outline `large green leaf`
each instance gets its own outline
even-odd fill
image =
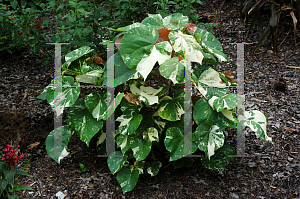
[[[164,24],[164,19],[162,18],[160,14],[148,14],[148,18],[147,16],[141,23],[137,22],[133,24],[123,27],[121,27],[117,29],[107,28],[110,30],[121,32],[126,32],[130,30],[131,29],[138,27],[150,27],[159,29],[163,27],[163,25],[167,25],[174,26],[176,22],[174,22],[178,19],[180,19],[180,16],[179,15],[175,16],[175,14],[172,18],[168,17],[168,20],[166,16],[166,20]],[[184,20],[186,20],[188,18],[186,17],[185,16]],[[183,18],[181,16],[181,18],[182,20]]]
[[[11,170],[11,169],[7,170],[3,170],[3,173],[5,177],[8,181],[10,185],[13,185],[14,183],[14,176],[16,172],[16,169]]]
[[[152,141],[159,138],[156,135],[156,129],[158,132],[158,134],[161,134],[164,129],[166,124],[166,120],[164,120],[158,116],[157,117],[153,117],[151,112],[148,112],[143,115],[143,119],[137,131],[141,132],[145,132],[143,134],[145,138],[143,139],[147,139],[146,137]]]
[[[223,109],[221,112],[226,118],[232,121],[236,121],[236,116],[235,109],[231,110]]]
[[[237,128],[237,122],[236,113],[230,110],[225,109],[222,111],[217,113],[216,111],[215,111],[217,114],[217,119],[215,119],[215,123],[219,126],[221,130],[224,130],[226,127],[231,128]]]
[[[199,125],[204,122],[209,124],[211,125],[215,124],[216,125],[220,128],[220,131],[224,131],[223,130],[228,127],[231,128],[237,128],[236,121],[236,114],[234,110],[229,110],[225,109],[220,112],[213,110],[206,99],[202,98],[197,101],[194,108],[193,114],[193,118],[197,125]]]
[[[57,107],[60,105],[62,107],[61,111],[63,112],[64,107],[69,107],[73,105],[76,101],[77,100],[80,93],[80,87],[73,88],[70,86],[76,87],[74,86],[79,86],[81,85],[77,82],[74,83],[74,78],[70,76],[62,76],[62,84],[65,86],[69,86],[71,87],[64,87],[62,88],[62,92],[60,96],[56,96],[54,100],[55,93],[54,80],[54,78],[48,86],[44,88],[44,90],[42,94],[36,97],[40,99],[45,100],[47,99],[48,103],[52,106],[53,110],[56,106]],[[60,101],[60,104],[57,103]]]
[[[166,29],[172,30],[183,29],[185,25],[185,23],[188,23],[188,17],[186,16],[184,16],[180,13],[175,13],[173,14],[168,16],[163,19],[163,24]]]
[[[114,103],[111,103],[108,108],[108,112],[106,113],[108,113],[108,117],[110,117],[113,112],[114,112],[117,107],[121,102],[124,95],[124,93],[118,93],[114,100]],[[114,105],[114,109],[113,107]]]
[[[194,36],[196,39],[207,52],[217,57],[219,62],[226,61],[230,63],[230,61],[227,56],[223,53],[222,45],[214,35],[204,29],[198,27],[194,34]]]
[[[16,187],[15,186],[14,191],[28,190],[35,190],[27,186],[23,185],[20,185]]]
[[[210,87],[226,88],[226,84],[223,83],[221,77],[220,79],[219,73],[215,70],[211,68],[209,68],[202,73],[198,79],[198,84],[201,83],[205,84]]]
[[[221,97],[225,95],[227,93],[228,89],[225,84],[220,84],[221,79],[218,72],[213,69],[209,66],[204,64],[200,65],[198,64],[197,66],[192,69],[192,80],[196,87],[202,95],[210,99],[214,96]],[[218,87],[213,87],[213,86],[217,86]]]
[[[16,0],[12,0],[10,3],[10,4],[15,11],[18,5],[18,1]]]
[[[129,149],[136,138],[136,135],[135,134],[131,135],[124,135],[120,134],[117,138],[116,140],[117,146],[121,148],[122,153],[125,154],[127,151]]]
[[[78,75],[85,74],[89,69],[89,67],[86,62],[85,62],[81,60],[76,60],[72,61],[72,62],[68,64],[68,68],[64,67],[62,70],[62,74],[65,75]]]
[[[100,119],[107,120],[107,94],[106,92],[101,94],[97,92],[92,92],[92,93],[87,96],[86,96],[84,100],[87,108],[94,118],[98,120]]]
[[[84,46],[68,53],[65,57],[66,62],[62,65],[63,68],[67,67],[69,64],[75,60],[76,60],[84,55],[94,51],[94,49],[90,50],[90,47],[88,46]]]
[[[115,153],[110,154],[110,155],[107,160],[108,168],[109,166],[110,171],[114,174],[120,170],[123,166],[124,164],[127,160],[127,155],[123,155],[122,152],[118,151],[113,152]],[[116,157],[116,156],[120,156],[121,157]]]
[[[127,192],[132,191],[136,185],[137,182],[139,177],[139,172],[140,171],[136,170],[131,171],[131,169],[127,167],[124,167],[118,172],[117,176],[117,180],[121,186],[123,191],[123,194]]]
[[[133,70],[137,70],[143,76],[145,80],[157,61],[160,64],[171,57],[172,48],[169,42],[162,42],[155,44],[157,42],[159,35],[156,28],[146,27],[137,27],[131,29],[123,36],[122,43],[120,47],[120,53],[122,58],[124,62],[129,68]]]
[[[50,132],[46,139],[46,148],[48,155],[52,158],[59,164],[60,164],[60,160],[67,156],[69,154],[66,149],[70,138],[71,138],[72,132],[73,131],[69,128],[70,127],[66,125],[57,128]],[[61,136],[62,141],[61,146],[58,146],[58,143],[55,143],[55,137],[59,137],[57,136]],[[57,156],[54,156],[54,152],[59,150],[56,149],[56,148],[61,149],[60,154],[57,158]]]
[[[107,63],[111,63],[110,62],[109,60],[114,58],[114,71],[115,75],[114,80],[114,86],[116,87],[124,83],[130,79],[135,79],[141,76],[140,75],[136,70],[133,70],[126,66],[120,54],[120,51],[119,51],[112,56],[111,56],[107,62],[106,62],[104,70],[104,80],[102,86],[107,86]]]
[[[148,14],[148,17],[144,19],[141,23],[144,25],[149,27],[150,26],[157,26],[162,28],[163,23],[163,19],[160,14]]]
[[[103,72],[103,70],[95,70],[90,72],[89,72],[85,74],[79,75],[76,76],[76,80],[79,82],[85,83],[92,84],[96,85],[97,84],[99,79],[100,79],[102,75],[101,75]]]
[[[143,118],[144,117],[140,114],[138,114],[132,117],[128,118],[127,119],[126,115],[122,115],[115,120],[121,123],[117,130],[116,129],[116,134],[120,133],[121,134],[126,135],[130,135],[134,133],[136,131],[140,124]]]
[[[215,96],[217,97],[221,97],[225,96],[228,90],[228,87],[221,88],[215,87],[210,87],[201,83],[197,84],[199,85],[196,84],[196,87],[201,94],[209,99],[210,99]]]
[[[134,156],[135,157],[137,161],[141,161],[145,159],[148,155],[151,150],[152,144],[150,140],[148,139],[137,139],[139,138],[135,139],[131,146]]]
[[[197,64],[196,67],[195,66],[192,70],[192,78],[195,83],[198,83],[198,79],[204,71],[205,71],[211,68],[211,67],[205,64]]]
[[[215,112],[211,107],[208,102],[205,98],[200,98],[196,103],[194,107],[193,116],[193,118],[197,125],[204,122],[208,120],[212,120],[215,119]]]
[[[184,114],[182,115],[181,116],[180,120],[174,121],[168,121],[166,126],[165,128],[167,129],[171,127],[177,127],[181,129],[183,132],[184,130],[184,121],[185,123],[184,118]]]
[[[218,126],[209,124],[209,123],[204,122],[199,125],[196,130],[196,136],[198,144],[198,148],[203,151],[205,152],[209,159],[210,159],[211,156],[213,156],[216,150],[223,146],[225,138],[222,130]]]
[[[99,73],[103,73],[103,69],[100,65],[94,64],[93,63],[93,56],[91,56],[84,60],[79,59],[75,60],[68,64],[68,68],[64,67],[63,66],[62,73],[63,75],[67,75],[65,74],[72,75],[81,75],[85,74],[90,73],[93,71],[99,71]],[[80,78],[76,77],[77,80],[80,80],[78,79]],[[96,75],[92,75],[90,76],[94,76]],[[87,76],[83,76],[81,77],[85,77]],[[88,83],[87,81],[86,83]]]
[[[144,161],[135,161],[133,166],[132,164],[130,167],[131,171],[136,170],[138,170],[139,174],[144,174],[145,163],[147,162]]]
[[[184,77],[184,70],[187,65],[187,61],[185,60],[179,61],[178,57],[174,57],[172,58],[167,60],[162,64],[160,65],[159,70],[161,75],[167,79],[171,79],[174,84],[179,83],[183,83]]]
[[[160,85],[160,82],[159,84],[158,82],[159,86],[161,86],[159,90],[158,90],[154,93],[153,92],[153,96],[155,93],[156,96],[160,97],[165,94],[169,91],[170,87],[169,85],[163,85],[165,84]]]
[[[158,161],[157,162],[153,162],[149,164],[148,163],[146,167],[147,169],[147,173],[149,173],[152,177],[158,174],[159,172],[159,170],[162,165],[162,163]]]
[[[75,109],[74,111],[70,111],[67,117],[67,123],[72,129],[76,131],[82,141],[84,141],[89,147],[89,143],[93,136],[98,133],[98,132],[103,126],[103,120],[101,120],[97,121],[89,111],[87,108],[81,108],[79,109]]]
[[[184,57],[185,52],[190,48],[189,54],[190,53],[189,57],[192,62],[196,62],[200,64],[202,64],[202,61],[204,57],[203,54],[201,46],[198,43],[193,36],[184,34],[180,31],[174,31],[169,33],[170,42],[173,47],[174,51],[180,55],[181,55]]]
[[[130,120],[130,124],[129,124],[127,132],[129,136],[130,135],[133,134],[137,129],[141,122],[143,118],[144,117],[140,114],[136,115],[131,119],[133,120]]]
[[[205,62],[212,64],[216,66],[218,66],[218,62],[213,55],[212,55],[208,53],[203,52],[204,57],[203,60]]]
[[[143,134],[143,139],[147,139],[151,141],[151,142],[155,141],[159,142],[159,138],[158,131],[156,128],[152,127],[151,127],[146,130],[148,131],[144,131]]]
[[[8,183],[8,180],[6,179],[0,179],[0,196],[1,196],[6,187]]]
[[[212,125],[215,124],[219,126],[221,131],[223,130],[227,127],[232,128],[236,128],[236,122],[235,113],[226,109],[220,112],[219,113],[212,109],[212,107],[211,107],[206,99],[202,98],[197,101],[194,108],[193,114],[193,118],[197,125],[199,125],[204,122],[206,122]]]
[[[170,151],[170,161],[174,161],[179,159],[186,155],[185,152],[184,148],[185,146],[185,137],[183,133],[180,128],[176,127],[169,127],[166,132],[166,136],[164,142],[164,144],[167,150]],[[192,146],[192,151],[190,151],[190,153],[194,153],[197,149],[197,146],[195,142],[194,141],[194,136],[192,133],[192,143],[190,140],[186,139],[186,142],[187,140],[189,146]],[[190,134],[193,132],[189,132]]]
[[[138,107],[128,102],[122,101],[121,100],[121,105],[120,105],[121,107],[120,108],[123,113],[123,117],[127,119],[128,119],[138,114],[140,110]]]
[[[241,123],[246,126],[250,127],[252,131],[256,132],[256,133],[261,139],[271,142],[269,143],[273,143],[271,138],[269,137],[268,137],[266,129],[267,120],[265,115],[261,112],[256,110],[253,110],[249,111],[245,111],[243,116],[239,114],[238,121]]]
[[[222,173],[226,166],[226,163],[235,159],[237,157],[229,157],[235,155],[236,155],[234,146],[226,141],[225,141],[224,145],[216,151],[214,155],[209,159],[208,157],[204,156],[201,158],[201,162],[203,165],[205,167],[209,169],[215,170],[219,170]]]
[[[110,103],[108,110],[107,109],[107,94],[106,92],[104,93],[93,92],[87,96],[86,97],[84,101],[85,101],[86,106],[89,111],[93,116],[95,118],[98,120],[102,119],[106,121],[108,116],[109,118],[116,108],[120,103],[124,94],[125,93],[118,93],[118,94],[115,99],[115,100]]]
[[[183,89],[179,89],[174,93],[174,97],[172,98],[168,96],[163,97],[160,101],[158,108],[158,113],[160,117],[169,121],[173,121],[180,120],[182,114],[184,114],[184,109],[183,111],[184,103],[184,91]]]
[[[34,177],[31,175],[30,175],[27,173],[21,170],[16,170],[16,174],[14,175],[22,175],[30,177]]]
[[[147,27],[146,25],[138,22],[135,23],[124,27],[121,27],[117,29],[107,28],[110,30],[121,32],[126,32],[133,28],[140,27]]]
[[[217,111],[217,112],[221,112],[222,111],[226,108],[228,110],[232,109],[236,107],[244,101],[244,96],[242,95],[231,93],[219,98],[215,96],[210,99],[209,102],[210,106],[214,108],[213,109]]]
[[[154,124],[159,133],[161,134],[165,128],[167,121],[162,118],[158,116],[159,117],[155,117],[153,114],[153,118],[152,116]]]
[[[130,87],[130,91],[137,96],[140,101],[144,101],[146,105],[152,105],[158,103],[158,96],[154,95],[161,90],[163,89],[155,89],[149,86],[148,87],[142,86],[139,87],[141,88],[137,88],[135,84],[131,84]]]

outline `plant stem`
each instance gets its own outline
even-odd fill
[[[151,71],[150,74],[161,82],[165,84],[165,82],[153,73]]]
[[[153,68],[155,71],[159,76],[159,77],[163,79],[163,82],[165,85],[169,85],[170,87],[170,84],[164,80],[164,77],[159,73],[160,72],[156,70],[158,69]],[[152,73],[151,72],[151,74],[152,74]]]

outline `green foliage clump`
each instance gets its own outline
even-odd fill
[[[119,33],[113,40],[106,43],[111,48],[116,47],[117,51],[105,62],[104,56],[97,54],[88,46],[84,46],[68,53],[62,66],[62,78],[53,80],[37,98],[45,100],[56,110],[64,110],[67,106],[70,110],[66,120],[67,124],[53,130],[46,139],[46,149],[49,155],[58,163],[68,154],[67,147],[69,140],[74,132],[89,146],[91,139],[99,133],[97,148],[98,152],[109,156],[107,160],[108,166],[111,172],[117,175],[117,179],[124,193],[133,190],[141,174],[157,175],[163,164],[170,161],[176,169],[184,166],[189,167],[193,164],[194,159],[185,156],[196,153],[201,154],[201,163],[207,168],[222,172],[225,168],[227,163],[234,159],[235,149],[233,145],[227,141],[223,132],[227,128],[236,128],[237,124],[248,126],[262,139],[272,143],[266,132],[267,119],[264,114],[256,110],[245,111],[242,105],[245,96],[228,93],[229,87],[235,82],[227,80],[224,74],[215,70],[212,66],[219,66],[219,62],[231,62],[223,52],[221,43],[208,31],[189,22],[187,17],[178,12],[163,18],[160,14],[150,14],[140,23],[136,23],[123,27],[108,29]],[[93,85],[98,88],[86,95],[84,100],[78,99],[81,89],[81,85]],[[191,82],[203,97],[191,96]],[[56,87],[61,84],[56,81],[61,81],[63,86],[61,92],[55,96]],[[61,136],[62,144],[53,142],[57,136]],[[115,120],[115,126],[109,124]]]
[[[122,0],[118,1],[110,0],[104,2],[94,0],[90,2],[75,0],[50,0],[45,2],[41,0],[33,0],[29,1],[23,0],[13,0],[8,3],[2,3],[0,10],[0,20],[4,22],[0,24],[0,45],[1,43],[0,51],[6,51],[12,54],[24,48],[29,48],[30,53],[40,52],[42,56],[41,62],[45,65],[52,61],[52,55],[54,51],[54,46],[49,43],[69,43],[69,45],[62,45],[61,51],[64,56],[68,51],[84,46],[88,46],[100,53],[105,53],[105,48],[100,44],[107,40],[111,40],[115,37],[117,33],[107,30],[108,27],[116,29],[136,21],[140,21],[146,17],[148,13],[160,13],[164,16],[174,12],[180,12],[190,17],[195,24],[201,24],[197,22],[202,18],[197,14],[193,14],[197,11],[193,7],[193,5],[202,4],[201,0],[185,1],[180,0],[168,1],[162,0],[158,2],[154,0],[145,1],[131,0]],[[50,15],[55,17],[50,20]],[[208,28],[215,24],[211,23]]]

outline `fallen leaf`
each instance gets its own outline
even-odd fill
[[[234,77],[232,73],[228,71],[223,71],[222,74],[225,75],[226,79],[231,83],[235,82],[234,81]]]
[[[205,14],[207,15],[203,15],[208,18],[213,17],[216,15]]]
[[[297,121],[297,119],[293,117],[291,118],[296,121]]]
[[[136,106],[140,105],[140,102],[138,98],[137,98],[135,94],[131,93],[129,93],[127,92],[124,96],[127,101],[132,104]]]
[[[103,64],[103,59],[100,57],[96,56],[93,58],[93,62],[97,64]]]
[[[263,102],[263,103],[267,102],[267,101],[256,99],[258,98],[252,98],[252,100],[259,102]]]
[[[281,125],[282,128],[290,132],[296,131],[296,129],[295,129]]]
[[[36,142],[31,144],[30,144],[28,148],[31,149],[35,147],[40,144],[40,142]]]

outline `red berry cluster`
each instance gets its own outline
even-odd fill
[[[18,162],[20,163],[21,161],[18,161],[25,156],[24,155],[23,153],[18,156],[19,148],[18,150],[19,145],[18,144],[16,149],[13,149],[13,146],[8,144],[7,145],[5,149],[3,149],[4,154],[2,156],[2,160],[3,160],[10,164],[12,170],[14,169],[14,165],[18,163]]]
[[[8,10],[5,4],[1,3],[1,4],[4,8],[5,11],[9,11]]]

